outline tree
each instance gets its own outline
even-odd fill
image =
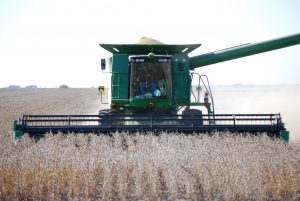
[[[60,88],[64,88],[65,89],[69,88],[69,86],[65,84],[63,84],[58,87]]]

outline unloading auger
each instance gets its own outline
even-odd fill
[[[271,136],[280,138],[289,141],[289,133],[285,127],[280,114],[215,114],[213,98],[209,83],[208,77],[195,72],[196,68],[278,49],[300,44],[300,33],[282,38],[251,44],[242,45],[191,57],[187,55],[202,45],[200,44],[167,45],[153,39],[143,38],[136,44],[100,44],[101,47],[112,53],[111,57],[107,59],[101,59],[101,70],[112,78],[109,90],[109,108],[100,110],[98,115],[25,115],[21,118],[14,120],[13,125],[14,134],[16,139],[26,133],[33,137],[39,137],[48,132],[79,133],[98,133],[109,134],[117,131],[134,132],[153,132],[206,133],[218,131],[224,131],[255,134],[266,133]],[[197,79],[197,87],[192,86],[192,79]],[[103,85],[99,88],[102,102]],[[203,98],[199,98],[201,93],[205,93]],[[205,113],[201,113],[204,107]]]

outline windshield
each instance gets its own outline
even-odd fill
[[[171,57],[163,57],[152,59],[145,58],[139,57],[132,57],[130,62],[131,62],[130,97],[133,99],[153,99],[151,98],[160,99],[171,99],[172,95],[172,91],[171,64]]]

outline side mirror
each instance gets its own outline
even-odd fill
[[[103,93],[105,88],[103,87],[105,86],[99,86],[98,89],[99,92]]]
[[[101,70],[105,70],[106,68],[106,60],[105,59],[101,59]]]

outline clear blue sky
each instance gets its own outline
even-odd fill
[[[102,85],[107,85],[108,75],[101,75],[100,66],[100,59],[108,57],[109,53],[99,47],[98,43],[136,43],[142,35],[154,38],[168,44],[203,43],[201,47],[190,55],[200,54],[246,43],[252,43],[297,33],[300,33],[300,0],[239,0],[217,1],[187,0],[183,1],[139,0],[97,0],[93,1],[63,0],[0,0],[0,87],[4,87],[12,84],[24,86],[33,84],[43,87],[56,87],[63,83],[73,87],[88,87]],[[208,75],[212,84],[300,84],[300,45],[293,47],[205,67],[198,69],[200,73]]]

